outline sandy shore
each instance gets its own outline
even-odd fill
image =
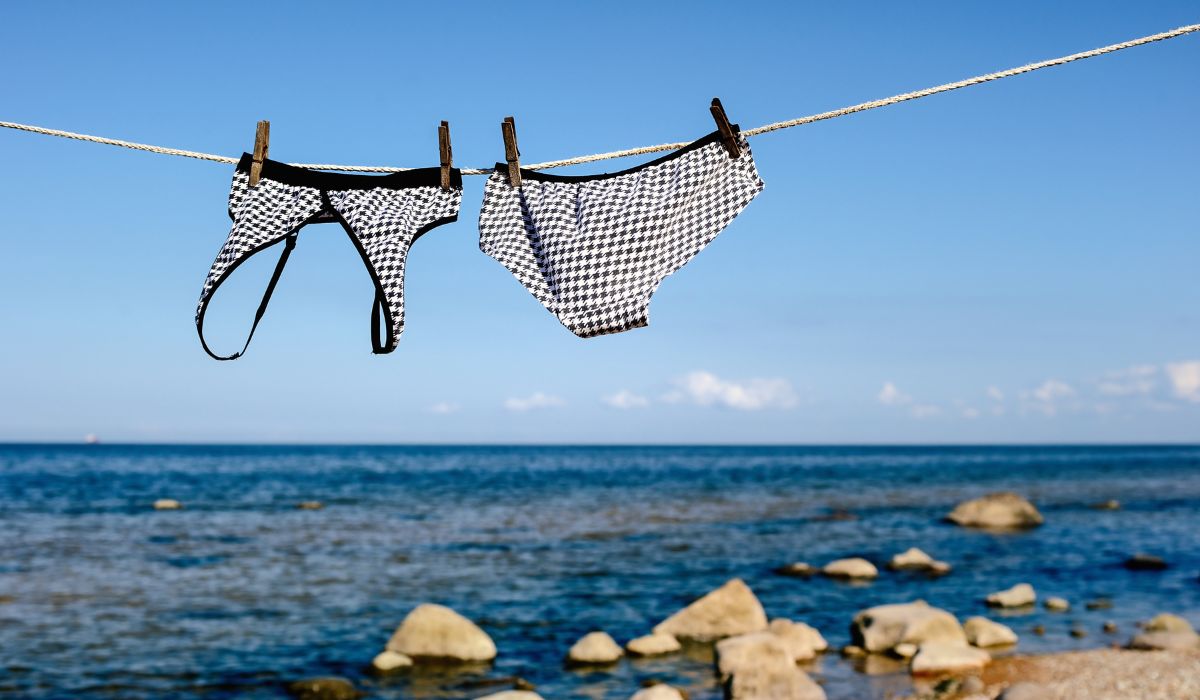
[[[912,700],[936,697],[940,699],[980,700],[997,698],[1007,688],[1019,683],[1031,684],[1024,692],[1011,692],[1021,700],[1200,700],[1200,650],[1148,652],[1112,649],[1099,649],[1088,651],[1000,658],[987,667],[981,676],[986,688],[985,692],[950,695],[926,694],[913,696]]]

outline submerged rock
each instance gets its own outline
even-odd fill
[[[595,631],[587,634],[576,642],[568,651],[567,662],[572,665],[606,665],[615,663],[623,656],[623,652],[610,635],[602,631]]]
[[[964,631],[969,643],[978,647],[988,647],[1012,645],[1018,643],[1018,636],[1011,628],[981,616],[975,616],[966,620],[964,624]]]
[[[669,685],[660,683],[641,689],[632,696],[629,700],[686,700],[686,696],[679,690]]]
[[[1160,557],[1144,553],[1138,553],[1124,561],[1124,567],[1129,570],[1138,571],[1159,571],[1168,569],[1168,565],[1166,561]]]
[[[920,646],[930,642],[942,642],[966,645],[966,636],[957,619],[947,611],[932,607],[919,600],[911,603],[883,605],[866,609],[856,614],[852,621],[851,632],[853,643],[869,652],[880,653],[893,650],[899,644],[908,643]]]
[[[989,594],[986,598],[987,604],[992,607],[1011,608],[1030,606],[1036,602],[1036,592],[1029,583],[1019,583],[1009,589]]]
[[[373,658],[371,666],[373,670],[379,673],[388,673],[403,668],[409,667],[413,665],[413,659],[403,654],[393,651],[385,650]]]
[[[725,697],[732,700],[778,700],[784,698],[799,700],[825,700],[824,691],[796,666],[791,650],[781,638],[770,632],[756,632],[722,640],[716,644],[716,660],[718,672],[725,683]]]
[[[355,700],[364,695],[349,680],[338,677],[321,677],[301,680],[291,683],[286,687],[289,693],[300,700]]]
[[[795,661],[805,661],[813,659],[818,653],[826,650],[829,646],[820,632],[804,623],[780,618],[771,621],[767,631],[779,638],[787,647]]]
[[[1070,609],[1070,604],[1066,599],[1059,597],[1049,597],[1044,601],[1044,606],[1048,611],[1062,612]]]
[[[895,570],[907,570],[922,571],[940,575],[951,571],[950,565],[945,562],[935,560],[919,548],[913,547],[902,553],[894,555],[888,564],[888,568]]]
[[[1010,492],[1000,492],[959,503],[947,517],[947,520],[961,526],[988,529],[1020,529],[1041,526],[1044,522],[1044,518],[1033,504],[1018,494]]]
[[[949,642],[929,642],[921,645],[919,651],[912,659],[910,670],[915,675],[980,670],[992,659],[986,651],[968,645]]]
[[[626,644],[626,650],[630,655],[643,657],[661,655],[675,652],[681,650],[681,643],[672,635],[664,633],[655,633],[633,639]]]
[[[163,499],[158,499],[153,502],[153,508],[156,510],[175,510],[182,509],[183,507],[182,503],[176,499],[162,498]]]
[[[1106,598],[1098,598],[1085,603],[1085,608],[1088,610],[1101,610],[1113,608],[1113,600]]]
[[[1087,631],[1080,627],[1073,627],[1069,632],[1070,636],[1074,638],[1083,638],[1087,636]]]
[[[1091,508],[1098,510],[1119,510],[1121,507],[1120,501],[1113,499],[1108,500],[1092,504]]]
[[[320,510],[325,506],[319,501],[302,501],[295,506],[300,510]]]
[[[740,579],[735,578],[707,594],[671,616],[653,628],[653,632],[670,634],[678,638],[700,641],[710,641],[766,629],[768,622],[762,605],[748,586]]]
[[[834,578],[853,579],[862,580],[873,579],[878,576],[878,570],[873,564],[865,559],[856,557],[836,560],[825,565],[821,570],[824,575]]]
[[[1118,632],[1118,627],[1116,623],[1112,621],[1106,621],[1102,627],[1103,632],[1110,634]]]
[[[493,640],[473,622],[447,607],[434,604],[422,604],[413,609],[404,620],[387,644],[386,649],[413,658],[419,662],[422,658],[470,662],[492,661],[497,653]]]
[[[796,562],[794,563],[778,567],[773,570],[775,574],[786,576],[808,578],[820,572],[819,569],[804,562]]]

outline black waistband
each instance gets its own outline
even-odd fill
[[[381,175],[356,174],[321,171],[297,167],[271,160],[264,160],[260,177],[285,184],[329,191],[360,190],[377,188],[400,189],[420,187],[441,187],[440,167],[422,168]],[[452,188],[462,188],[461,170],[453,167],[450,171],[450,184]],[[249,172],[252,159],[250,154],[244,153],[237,166],[237,172]]]
[[[557,175],[534,170],[520,169],[522,179],[537,181],[566,183],[592,181],[622,176],[664,163],[715,142],[719,142],[721,138],[720,131],[715,131],[703,137],[676,150],[654,160],[617,172],[582,175]],[[495,171],[507,176],[508,168],[507,163],[496,163]],[[740,135],[740,131],[738,125],[732,125],[734,132]]]

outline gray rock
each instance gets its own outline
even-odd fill
[[[822,569],[822,573],[826,576],[836,578],[865,580],[877,578],[878,574],[877,568],[870,562],[865,559],[856,557],[836,560],[825,565]]]
[[[677,638],[701,641],[712,641],[728,637],[765,630],[768,624],[766,614],[760,602],[748,586],[740,579],[732,579],[721,587],[700,598],[654,627],[653,632],[671,634]]]
[[[1044,523],[1044,518],[1033,504],[1019,495],[1011,492],[1001,492],[987,495],[961,503],[947,516],[947,520],[961,526],[988,529],[1019,529],[1037,527]]]
[[[981,647],[1009,646],[1018,643],[1018,636],[1012,629],[1004,625],[980,616],[976,616],[966,620],[963,626],[968,642],[974,646]]]
[[[729,700],[780,700],[784,698],[798,700],[825,700],[825,692],[796,666],[790,650],[779,637],[769,632],[757,632],[723,640],[716,645],[717,668],[725,684],[725,697]]]
[[[1045,600],[1044,605],[1045,608],[1050,611],[1061,612],[1070,610],[1070,603],[1066,599],[1059,597],[1050,597]]]
[[[892,650],[896,645],[904,643],[922,645],[928,642],[944,642],[966,645],[966,636],[961,626],[953,615],[943,610],[932,607],[919,600],[911,603],[876,606],[857,613],[852,621],[851,634],[853,643],[869,652],[880,653]]]
[[[349,680],[338,677],[320,677],[301,680],[288,684],[287,691],[299,700],[355,700],[363,695]]]
[[[828,643],[818,630],[802,622],[795,622],[780,618],[771,621],[767,630],[783,640],[792,653],[794,660],[799,661],[812,660],[817,654],[828,650]]]
[[[888,568],[894,570],[922,571],[928,573],[940,575],[947,573],[951,570],[950,565],[945,562],[935,560],[921,549],[914,547],[902,553],[894,555],[888,564]]]
[[[1036,601],[1036,592],[1029,583],[1019,583],[1009,589],[989,594],[986,599],[987,604],[992,607],[1015,608],[1033,605]]]
[[[567,656],[567,663],[573,665],[606,665],[616,663],[623,655],[623,651],[607,633],[600,631],[595,631],[587,634],[576,642],[569,650]]]
[[[912,659],[910,670],[915,675],[981,670],[991,659],[989,652],[962,643],[944,642],[928,642],[920,645],[919,651]]]
[[[491,661],[497,654],[493,640],[473,622],[447,607],[433,604],[422,604],[413,609],[394,633],[387,645],[387,650],[399,653],[419,661],[423,659],[437,659],[467,662]]]
[[[681,650],[681,643],[672,635],[664,633],[655,633],[633,639],[626,644],[626,650],[630,655],[644,657],[661,655],[675,652]]]

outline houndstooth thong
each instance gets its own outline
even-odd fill
[[[205,281],[196,312],[196,326],[204,351],[217,360],[234,360],[245,352],[261,319],[300,231],[308,223],[340,223],[365,263],[376,290],[371,313],[372,351],[381,355],[393,351],[404,327],[404,268],[410,247],[419,236],[440,225],[456,221],[462,198],[461,171],[452,168],[450,189],[440,188],[440,168],[417,169],[381,176],[343,174],[310,170],[268,160],[263,161],[260,181],[252,188],[248,183],[252,156],[244,154],[233,176],[228,209],[234,224]],[[219,286],[245,259],[283,240],[284,248],[258,308],[243,350],[227,356],[215,355],[204,339],[203,326],[206,307]],[[380,317],[388,335],[381,342]]]
[[[621,172],[589,176],[562,176],[521,169],[521,185],[513,188],[508,181],[506,164],[498,164],[487,182],[479,221],[481,250],[505,266],[566,328],[582,338],[647,326],[650,299],[664,278],[678,270],[716,237],[763,188],[745,138],[737,135],[742,154],[732,159],[722,144],[720,133],[715,132],[661,158]]]

